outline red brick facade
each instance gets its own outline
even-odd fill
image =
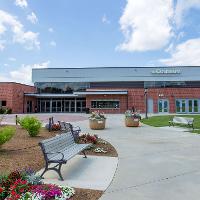
[[[106,94],[104,95],[86,95],[86,107],[93,111],[94,110],[100,110],[91,108],[91,101],[100,99],[105,100],[119,100],[120,104],[120,108],[106,109],[102,109],[103,112],[108,113],[124,113],[127,109],[131,109],[134,105],[134,108],[142,113],[146,112],[145,103],[144,89],[140,88],[123,88],[118,89],[114,88],[97,88],[100,90],[113,90],[111,91],[118,90],[122,91],[124,90],[128,92],[127,95]],[[37,91],[35,87],[17,83],[0,83],[0,101],[6,101],[6,107],[11,108],[13,113],[27,113],[27,101],[32,101],[32,113],[36,105],[36,97],[32,97],[24,96],[24,93],[33,93]],[[167,99],[169,103],[169,113],[176,113],[176,107],[175,103],[176,99],[200,99],[200,88],[153,88],[148,90],[147,95],[148,99],[152,99],[153,103],[153,112],[156,113],[158,112],[158,103],[159,99]],[[95,90],[96,91],[97,89],[93,88],[87,91]],[[199,110],[200,112],[200,107]]]
[[[26,97],[25,98],[24,93],[32,93],[36,91],[35,87],[17,83],[15,83],[9,82],[11,83],[6,82],[2,82],[1,84],[0,82],[0,101],[6,101],[6,108],[8,108],[12,109],[12,113],[26,113],[27,109],[26,107],[27,103],[27,101],[31,101],[32,100],[32,108],[34,111],[35,103],[35,99],[30,97]]]
[[[135,109],[141,111],[139,112],[144,113],[146,109],[145,106],[145,102],[144,89],[135,88],[133,89],[125,89],[127,88],[121,89],[121,88],[117,90],[126,90],[128,91],[128,95],[87,95],[86,100],[86,106],[89,107],[91,106],[91,102],[92,100],[101,99],[119,99],[120,101],[120,109],[102,109],[103,112],[108,113],[124,113],[126,109],[130,109],[134,106]],[[177,99],[200,99],[200,88],[153,88],[148,90],[147,94],[148,98],[153,100],[153,112],[156,113],[158,112],[158,100],[161,99],[167,99],[169,102],[169,111],[170,113],[174,113],[176,112],[175,101]],[[98,87],[98,90],[108,90],[107,88],[103,88],[99,89]],[[109,90],[116,90],[116,88],[109,88]],[[93,110],[99,110],[97,109],[90,109]],[[95,90],[94,88],[91,90]]]

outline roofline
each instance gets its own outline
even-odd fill
[[[17,84],[25,86],[34,87],[35,89],[35,86],[34,85],[30,85],[17,82],[1,82],[0,80],[0,84]]]
[[[57,67],[41,68],[33,68],[33,70],[49,69],[110,69],[114,68],[114,69],[118,68],[168,68],[166,67],[176,68],[191,67],[200,67],[200,65],[198,66],[139,66],[125,67],[121,66],[121,67],[120,66],[114,67]]]

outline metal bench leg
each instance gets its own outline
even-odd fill
[[[84,154],[84,158],[87,158],[87,156],[84,150],[81,152]]]
[[[40,176],[43,180],[44,177],[43,176],[46,172],[47,170],[48,172],[48,167],[45,167],[44,171],[43,172]]]
[[[43,172],[40,176],[41,178],[45,178],[42,176],[49,170],[53,170],[57,172],[59,176],[62,181],[64,180],[62,176],[61,171],[62,163],[57,164],[56,166],[49,168],[48,169],[48,165],[47,163]],[[57,167],[59,168],[56,168]]]
[[[40,176],[41,178],[45,178],[43,176],[46,172],[47,170],[48,172],[48,162],[45,162],[45,168],[41,175]]]

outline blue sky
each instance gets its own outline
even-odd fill
[[[58,0],[1,0],[0,5],[0,81],[14,81],[31,84],[31,72],[32,68],[45,67],[76,67],[137,66],[162,66],[199,65],[200,61],[200,0],[103,0],[99,1],[95,0]]]

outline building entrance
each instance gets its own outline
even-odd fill
[[[86,104],[86,99],[84,98],[76,98],[66,99],[62,98],[58,99],[53,99],[54,98],[50,99],[38,99],[37,102],[38,108],[38,112],[45,113],[52,113],[50,112],[57,113],[63,113],[61,112],[68,113],[81,112],[85,112]]]
[[[161,113],[165,113],[169,112],[169,101],[166,99],[159,99],[158,102],[158,112]]]

